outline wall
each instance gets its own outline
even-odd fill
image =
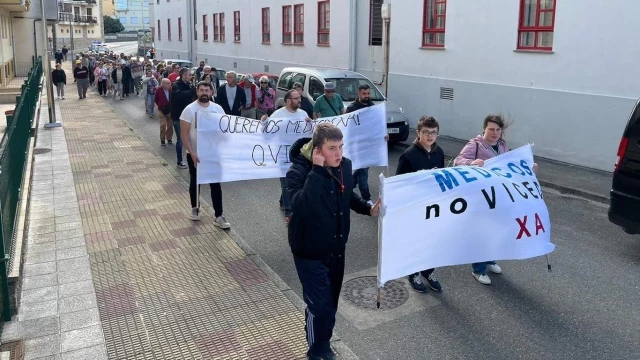
[[[157,59],[169,59],[173,58],[188,59],[187,28],[186,29],[187,19],[187,7],[186,0],[174,0],[169,2],[163,1],[153,6],[154,14],[155,39],[156,55]],[[184,22],[183,29],[183,41],[178,41],[178,17],[182,17]],[[167,34],[167,19],[172,18],[171,24],[172,28],[172,39],[168,41]],[[157,22],[159,19],[161,23],[161,28],[160,30],[161,36],[159,40],[158,33]]]
[[[13,41],[12,36],[11,15],[10,11],[0,7],[0,67],[13,59]]]
[[[115,9],[114,0],[102,0],[102,11],[103,15],[106,15],[111,17],[115,17]]]
[[[553,54],[516,52],[519,2],[494,0],[477,1],[448,1],[445,50],[425,50],[420,48],[422,16],[403,16],[421,7],[421,1],[393,1],[391,36],[391,72],[389,96],[406,109],[413,125],[421,114],[433,115],[442,122],[441,134],[465,139],[480,133],[482,120],[488,113],[503,113],[514,122],[505,135],[512,148],[532,141],[536,155],[604,170],[612,169],[620,136],[640,90],[640,85],[632,74],[639,73],[634,62],[640,55],[640,47],[630,29],[634,27],[635,15],[640,9],[640,2],[601,2],[593,0],[579,1],[558,1],[556,13]],[[454,88],[454,101],[439,100],[440,87]]]

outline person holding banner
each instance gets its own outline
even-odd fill
[[[454,161],[454,166],[466,165],[475,166],[484,167],[484,161],[510,151],[507,145],[502,137],[505,126],[505,122],[501,116],[490,114],[484,119],[483,126],[483,133],[470,140],[463,148]],[[491,280],[487,274],[487,269],[493,273],[498,274],[502,273],[501,267],[494,261],[487,261],[472,264],[472,275],[481,283],[487,285],[491,285]],[[538,165],[534,163],[532,171],[537,172]]]
[[[195,150],[197,147],[197,136],[198,116],[203,122],[209,119],[202,114],[211,113],[225,114],[223,108],[210,100],[213,92],[213,84],[205,82],[199,82],[197,85],[197,100],[185,107],[180,116],[180,123],[182,142],[187,152],[187,163],[189,168],[190,180],[189,191],[192,209],[191,215],[191,219],[195,221],[200,221],[197,176],[196,169],[200,161]],[[210,184],[212,202],[215,214],[215,218],[214,225],[224,229],[230,228],[230,224],[228,223],[223,215],[222,200],[222,192],[220,182]]]
[[[432,117],[423,116],[418,120],[417,127],[417,138],[409,148],[400,156],[396,173],[396,175],[400,175],[419,171],[445,167],[444,156],[443,150],[438,146],[436,142],[439,131],[439,124],[436,119]],[[441,291],[441,285],[433,273],[435,269],[431,268],[408,276],[408,280],[414,290],[421,293],[426,292],[427,288],[421,280],[421,275],[426,279],[429,287],[433,290],[439,292]]]
[[[304,111],[299,108],[299,105],[301,100],[301,96],[297,90],[291,89],[284,95],[285,106],[275,111],[270,117],[274,119],[297,120],[304,120],[309,121],[311,120]],[[286,178],[280,178],[281,190],[280,207],[285,213],[285,220],[287,224],[289,224],[292,213],[289,196],[286,189]],[[266,114],[261,117],[263,121],[267,119],[267,115]]]
[[[309,347],[307,354],[308,359],[336,359],[330,345],[344,273],[345,259],[345,250],[350,228],[350,209],[362,215],[379,216],[379,201],[372,206],[366,203],[358,194],[353,192],[352,164],[350,160],[342,156],[343,148],[343,134],[338,127],[329,123],[321,123],[316,126],[311,139],[303,137],[294,143],[290,152],[291,166],[286,175],[287,190],[290,195],[293,212],[288,232],[288,238],[297,272],[303,288],[303,298],[306,304],[305,316],[307,340]],[[290,97],[299,96],[295,91]]]
[[[354,189],[357,185],[360,189],[360,194],[363,199],[369,203],[372,204],[368,181],[368,174],[369,168],[364,168],[360,169],[356,169],[353,174],[354,182]],[[358,94],[358,98],[351,104],[347,108],[346,113],[350,113],[361,109],[375,105],[370,99],[370,87],[366,84],[359,85]]]

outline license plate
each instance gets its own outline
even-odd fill
[[[393,134],[399,133],[399,128],[388,128],[386,133]]]

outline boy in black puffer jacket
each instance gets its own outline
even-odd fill
[[[439,132],[439,123],[432,117],[428,117],[424,116],[419,119],[417,129],[417,138],[413,143],[401,156],[399,160],[396,175],[416,172],[420,170],[427,170],[445,167],[443,150],[435,143]],[[422,281],[420,275],[426,279],[429,287],[438,292],[441,291],[441,285],[433,274],[434,269],[428,269],[415,274],[409,275],[408,279],[412,287],[418,292],[426,292],[427,288]]]
[[[307,339],[309,347],[308,359],[336,359],[335,355],[329,345],[334,325],[344,272],[345,260],[345,248],[350,228],[350,209],[364,215],[377,216],[379,212],[379,201],[372,206],[366,203],[353,189],[352,165],[350,159],[342,157],[343,135],[339,128],[329,123],[321,123],[315,128],[312,139],[302,138],[295,142],[290,151],[291,166],[287,173],[286,182],[293,212],[288,229],[288,236],[297,272],[303,288],[303,297],[307,307],[305,313]]]

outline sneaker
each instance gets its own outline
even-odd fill
[[[149,114],[149,118],[153,118],[153,114]]]
[[[177,165],[177,167],[181,169],[185,169],[189,167],[183,162],[178,162]]]
[[[285,222],[288,226],[291,220],[291,216],[285,216]]]
[[[414,274],[409,276],[409,282],[415,291],[422,293],[427,292],[427,288],[422,282],[420,274]]]
[[[487,269],[493,273],[497,274],[501,274],[502,272],[502,270],[500,266],[496,264],[488,264],[487,267]]]
[[[161,146],[166,146],[166,144],[164,140],[161,140]]]
[[[214,222],[214,225],[219,227],[222,229],[229,229],[230,227],[230,225],[226,220],[224,216],[220,216],[216,218]]]
[[[200,208],[192,208],[192,210],[191,214],[190,219],[194,221],[198,221],[200,220],[199,209]]]
[[[172,140],[170,139],[168,140],[167,141],[168,144],[173,144]]]
[[[62,96],[62,100],[65,100],[65,96]]]
[[[367,203],[369,206],[373,206],[374,204],[375,203],[371,200],[368,200]]]
[[[433,272],[426,277],[428,285],[431,289],[437,292],[440,292],[442,288],[441,289],[441,285],[439,282],[436,278]]]
[[[322,358],[326,360],[337,360],[336,354],[335,354],[331,348],[327,349],[329,350],[325,350],[322,355]]]
[[[490,285],[491,283],[491,281],[488,275],[484,274],[477,274],[473,272],[472,273],[472,274],[476,279],[479,282],[486,285]]]

